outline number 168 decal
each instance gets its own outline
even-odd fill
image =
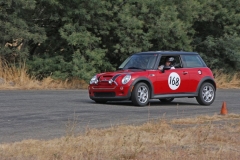
[[[175,72],[173,72],[169,75],[168,79],[168,83],[169,87],[173,90],[176,90],[180,85],[181,80],[179,75]]]

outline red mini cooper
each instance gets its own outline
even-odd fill
[[[134,105],[141,106],[147,105],[150,99],[158,99],[162,102],[171,102],[175,98],[189,97],[190,98],[195,97],[199,104],[204,105],[211,105],[214,101],[216,93],[216,86],[212,72],[206,65],[198,53],[194,52],[174,51],[150,51],[148,52],[142,52],[134,54],[126,59],[120,66],[118,71],[101,73],[97,74],[90,80],[89,91],[89,97],[97,103],[105,103],[108,101],[131,100]]]

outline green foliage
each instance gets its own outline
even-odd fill
[[[16,1],[9,0],[5,0],[0,2],[0,36],[1,34],[0,41],[0,54],[6,57],[9,61],[20,62],[26,59],[29,53],[29,45],[28,47],[29,42],[35,43],[39,43],[43,42],[46,38],[44,29],[33,23],[31,23],[31,12],[33,12],[36,4],[34,0],[30,0],[26,1],[22,0]]]
[[[37,79],[42,79],[49,76],[53,76],[51,77],[57,79],[61,79],[63,80],[69,78],[67,77],[71,77],[71,73],[72,67],[71,63],[65,61],[63,56],[57,55],[53,55],[49,56],[48,54],[45,54],[41,57],[37,56],[33,56],[33,58],[30,62],[29,60],[28,64],[30,72],[31,75],[35,75]]]
[[[99,72],[114,70],[126,58],[135,52],[151,50],[177,50],[196,51],[201,54],[211,69],[219,69],[223,68],[227,71],[240,71],[240,49],[239,45],[240,39],[240,17],[239,0],[186,0],[182,1],[176,0],[153,0],[149,1],[139,0],[128,0],[130,1],[118,0],[113,1],[107,0],[33,0],[23,1],[1,0],[0,3],[0,41],[0,54],[13,63],[27,60],[29,73],[40,78],[50,76],[63,79],[76,77],[87,81],[95,74]]]
[[[225,71],[225,72],[229,71],[233,72],[237,69],[240,70],[240,45],[239,47],[240,41],[240,37],[232,36],[225,35],[225,36],[218,39],[211,36],[208,36],[201,46],[205,48],[200,48],[205,51],[205,52],[201,54],[205,57],[203,58],[206,59],[206,62],[210,68],[219,68]]]
[[[196,50],[204,55],[208,65],[214,69],[222,69],[226,71],[233,71],[240,70],[240,64],[239,66],[240,58],[240,50],[239,43],[240,25],[239,27],[240,19],[240,11],[237,6],[240,4],[240,0],[213,0],[215,1],[200,0],[203,9],[199,13],[199,17],[197,21],[195,21],[194,27],[196,32],[195,37],[193,44]]]

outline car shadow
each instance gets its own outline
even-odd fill
[[[197,103],[187,102],[178,102],[176,101],[167,103],[165,102],[155,101],[151,101],[144,107],[149,106],[158,106],[162,105],[167,106],[185,105],[190,105],[195,106],[200,105],[196,102]],[[109,101],[104,105],[114,105],[129,106],[135,107],[139,107],[141,106],[137,106],[133,105],[134,104],[130,101]]]
[[[150,106],[168,106],[185,105],[197,106],[199,105],[196,101],[195,103],[193,102],[184,102],[180,101],[178,102],[177,100],[172,102],[162,102],[158,100],[150,100],[150,101],[146,106],[142,106],[143,107]],[[108,105],[121,106],[137,107],[141,107],[141,106],[135,106],[132,102],[128,100],[120,101],[109,101],[106,103],[96,103],[95,101],[89,100],[83,100],[85,101],[81,101],[81,102],[89,104],[96,104],[110,106]]]

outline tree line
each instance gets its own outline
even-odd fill
[[[45,77],[51,76],[58,79],[76,78],[83,79],[88,81],[95,73],[105,71],[115,70],[122,61],[132,54],[140,51],[159,50],[174,50],[195,51],[201,54],[203,58],[211,69],[221,69],[228,72],[240,71],[240,7],[240,0],[170,0],[102,0],[20,0],[16,1],[8,0],[0,0],[0,51],[1,57],[7,60],[9,64],[13,64],[19,67],[24,64],[27,65],[29,74],[41,79]]]

